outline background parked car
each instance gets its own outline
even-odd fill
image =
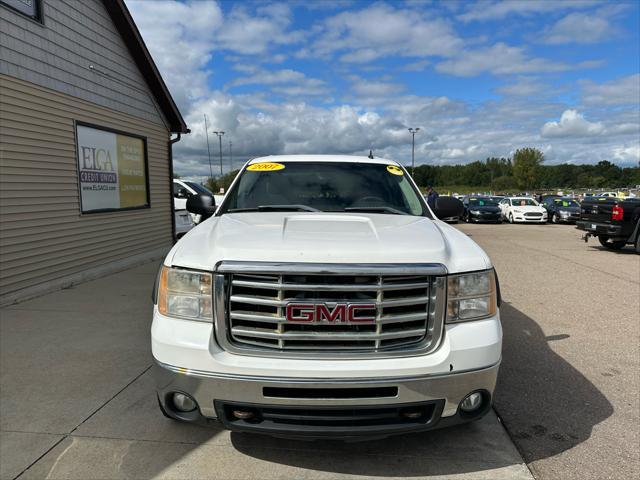
[[[526,223],[546,223],[547,219],[547,212],[543,207],[539,205],[537,201],[529,197],[510,197],[502,200],[499,205],[501,209],[503,218],[507,219],[511,223],[521,222]]]
[[[177,179],[173,179],[173,186],[174,208],[177,211],[186,210],[186,203],[188,198],[193,195],[201,195],[214,197],[213,193],[205,187],[194,182]],[[201,215],[191,214],[194,224],[198,224],[201,220]]]
[[[174,215],[175,229],[177,238],[180,238],[186,233],[190,230],[196,226],[191,215],[187,210],[176,210]]]
[[[502,223],[502,215],[501,210],[497,202],[490,197],[478,196],[467,196],[462,201],[464,206],[463,219],[466,223],[473,222],[489,222]]]
[[[554,223],[575,223],[580,217],[580,204],[575,200],[571,198],[559,198],[548,196],[543,203],[543,207],[547,210],[548,220]]]

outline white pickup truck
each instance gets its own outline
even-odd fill
[[[268,156],[247,162],[217,210],[208,197],[192,196],[186,207],[194,213],[213,216],[185,235],[167,255],[156,279],[151,337],[160,409],[169,418],[204,424],[219,422],[227,429],[289,437],[332,437],[383,436],[435,428],[478,419],[490,409],[501,356],[502,331],[499,316],[500,295],[496,274],[486,253],[466,235],[436,218],[461,215],[462,203],[450,197],[440,197],[431,211],[405,169],[395,161],[358,156]]]

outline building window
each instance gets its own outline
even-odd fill
[[[143,208],[150,207],[149,196],[146,138],[106,128],[76,122],[78,177],[81,209],[81,213],[92,213]]]
[[[4,5],[32,19],[41,23],[43,18],[42,13],[42,4],[41,0],[0,0],[0,4]]]

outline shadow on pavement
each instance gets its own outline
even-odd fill
[[[527,463],[559,454],[587,440],[591,435],[594,426],[611,416],[614,408],[604,395],[583,375],[550,348],[549,342],[561,342],[570,337],[565,334],[546,337],[536,321],[504,302],[501,307],[501,314],[504,334],[502,366],[500,370],[494,406]]]
[[[438,475],[476,474],[476,478],[529,478],[520,458],[494,414],[490,412],[489,416],[477,422],[445,429],[375,440],[352,442],[333,440],[299,441],[265,437],[240,433],[231,433],[231,440],[234,447],[243,454],[264,461],[321,472],[343,475],[355,475],[369,477],[420,477]],[[486,477],[480,472],[492,470],[496,475]],[[505,468],[501,476],[496,473],[500,468]]]
[[[590,249],[592,250],[608,252],[613,254],[626,255],[636,255],[635,249],[633,245],[630,244],[621,249],[617,250],[608,249],[600,245],[589,245]]]

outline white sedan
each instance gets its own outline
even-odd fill
[[[525,223],[547,223],[547,212],[535,199],[528,197],[509,197],[501,200],[499,204],[502,213],[502,217],[512,223],[520,222]]]

